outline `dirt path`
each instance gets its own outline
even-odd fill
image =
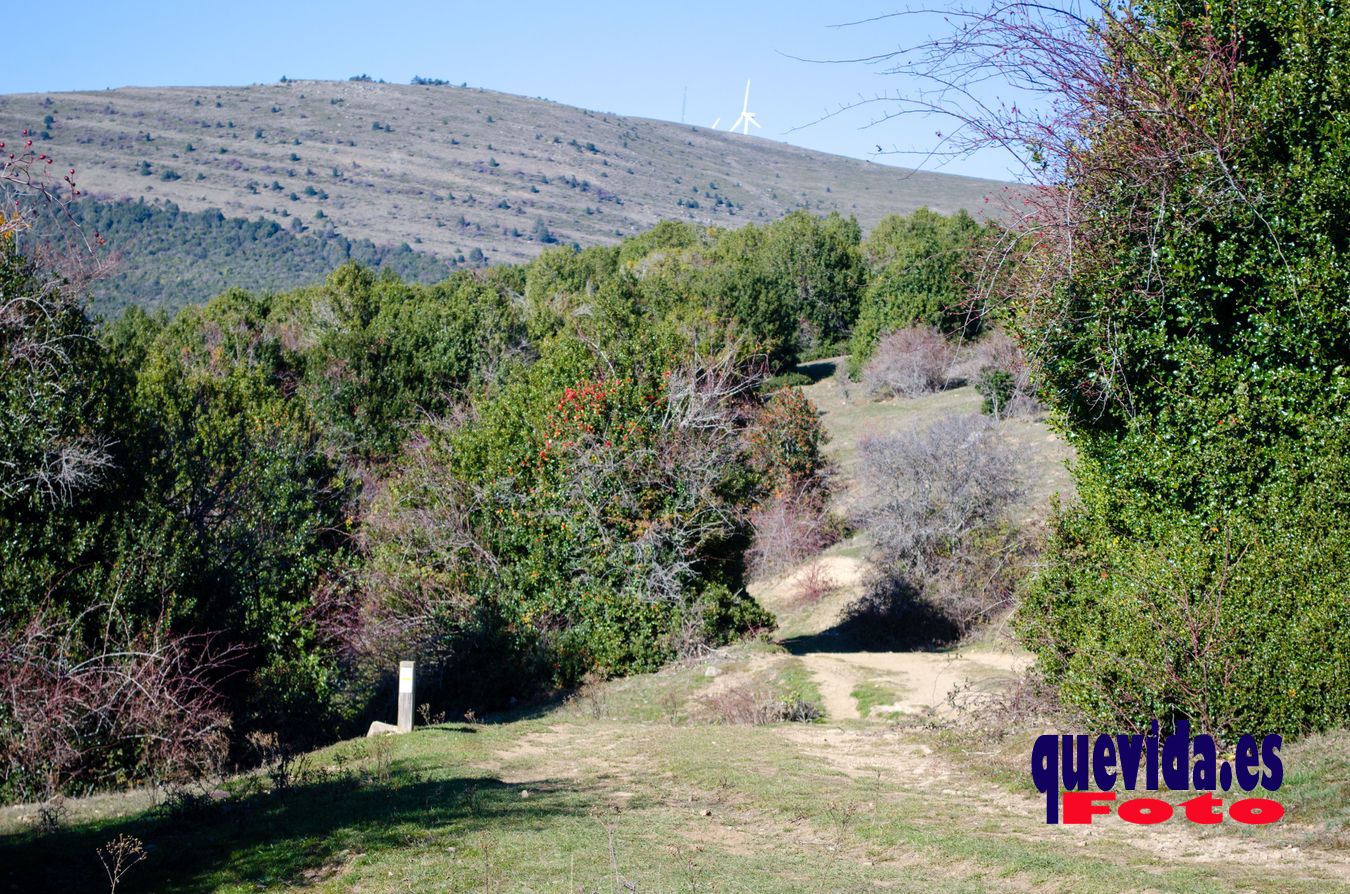
[[[806,667],[819,691],[827,719],[834,721],[863,719],[854,692],[860,686],[871,690],[869,717],[882,719],[895,715],[943,714],[950,710],[949,698],[955,691],[986,690],[1011,684],[1030,663],[1030,655],[1010,645],[982,645],[942,651],[844,651],[824,633],[839,625],[848,606],[862,593],[866,563],[855,554],[864,548],[856,542],[841,544],[809,564],[779,578],[752,585],[751,593],[778,616],[780,641],[792,643],[790,650]],[[804,579],[814,572],[814,576],[827,578],[833,586],[825,597],[813,602],[802,602],[799,597]],[[817,650],[802,643],[820,643]]]
[[[827,717],[832,720],[860,718],[857,702],[851,693],[858,684],[870,684],[895,692],[895,700],[870,707],[870,717],[880,717],[893,714],[945,714],[949,709],[949,695],[970,688],[988,689],[1011,683],[1030,662],[1029,655],[969,650],[945,652],[896,652],[806,653],[799,655],[820,688]]]
[[[995,689],[1013,683],[1031,661],[1029,655],[1008,642],[940,651],[880,652],[851,650],[848,645],[828,634],[842,623],[847,607],[862,594],[865,584],[867,543],[857,538],[832,548],[809,563],[775,579],[752,583],[749,591],[779,618],[778,637],[804,665],[818,688],[828,720],[861,720],[858,692],[871,718],[947,713],[952,693]],[[817,406],[830,437],[826,450],[839,472],[835,511],[846,512],[856,486],[853,473],[858,441],[868,435],[885,434],[925,425],[951,413],[979,412],[980,397],[971,388],[961,388],[910,400],[869,401],[845,380],[841,358],[816,365],[831,372],[803,390]],[[1047,502],[1050,493],[1063,492],[1070,486],[1063,464],[1067,449],[1042,422],[1018,420],[1005,424],[1007,436],[1025,450],[1029,474],[1028,511]],[[829,582],[828,592],[809,601],[803,599],[807,579]]]

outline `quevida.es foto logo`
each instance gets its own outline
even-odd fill
[[[1214,737],[1203,734],[1191,737],[1189,722],[1181,720],[1173,733],[1160,738],[1156,720],[1148,734],[1046,735],[1037,738],[1031,753],[1031,776],[1038,790],[1046,796],[1046,823],[1091,824],[1095,816],[1114,814],[1126,822],[1145,826],[1167,821],[1180,811],[1189,822],[1214,825],[1227,819],[1246,824],[1276,823],[1285,813],[1281,803],[1252,792],[1277,792],[1283,780],[1283,766],[1279,753],[1283,741],[1280,735],[1240,736],[1231,754],[1220,756]],[[1117,800],[1117,783],[1125,791],[1194,791],[1200,794],[1176,805],[1160,798],[1146,796]]]

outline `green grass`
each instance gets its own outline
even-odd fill
[[[377,744],[346,742],[309,756],[303,781],[278,790],[261,775],[235,780],[226,796],[178,810],[141,810],[125,816],[91,816],[79,805],[68,829],[45,837],[9,827],[0,842],[0,879],[24,890],[100,890],[96,848],[120,833],[134,834],[146,843],[150,857],[130,871],[120,891],[215,892],[298,890],[391,892],[412,890],[607,891],[628,882],[641,891],[807,892],[883,888],[904,891],[1328,891],[1330,881],[1295,877],[1278,866],[1172,863],[1125,841],[1118,826],[1086,840],[1065,828],[1048,829],[1009,796],[989,798],[990,785],[974,775],[938,786],[901,765],[914,741],[907,733],[874,744],[869,760],[847,768],[822,760],[843,732],[819,725],[736,727],[586,719],[565,712],[502,724],[433,727]]]
[[[778,691],[785,699],[794,699],[823,710],[823,697],[816,682],[801,660],[795,657],[783,659],[775,665],[775,684]]]
[[[1286,808],[1288,819],[1307,828],[1307,842],[1317,846],[1350,849],[1350,741],[1347,737],[1347,731],[1341,730],[1314,735],[1286,745],[1282,750],[1286,774],[1277,798]]]
[[[877,681],[862,681],[853,688],[850,694],[856,703],[859,715],[864,718],[871,716],[874,709],[880,706],[895,704],[899,699],[901,694],[892,687]]]

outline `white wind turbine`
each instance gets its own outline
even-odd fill
[[[756,119],[755,113],[749,111],[748,102],[751,81],[747,80],[742,113],[730,127],[728,132],[734,132],[739,128],[743,128],[742,133],[748,136],[749,128],[752,124],[757,128],[763,128]]]

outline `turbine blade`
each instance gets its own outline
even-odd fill
[[[751,83],[749,79],[747,81],[744,98],[743,107],[743,114],[748,112],[748,100]]]
[[[710,129],[716,129],[720,123],[720,116],[710,125]]]
[[[747,119],[748,123],[753,124],[757,128],[762,129],[762,125],[760,125],[756,119],[752,116]]]

